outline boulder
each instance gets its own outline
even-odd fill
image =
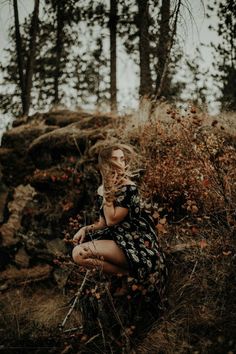
[[[13,200],[8,203],[8,208],[10,215],[8,221],[0,227],[0,232],[1,242],[3,247],[8,247],[16,245],[19,241],[19,237],[15,235],[21,226],[21,221],[23,213],[24,208],[28,201],[33,198],[35,192],[34,188],[29,185],[24,186],[20,185],[15,189],[14,193]]]
[[[81,121],[86,118],[90,118],[92,116],[90,113],[82,112],[75,112],[67,110],[61,110],[57,111],[51,111],[43,114],[43,116],[45,124],[50,125],[56,125],[60,127],[63,127],[76,122]]]
[[[1,185],[0,187],[0,224],[4,222],[4,215],[7,203],[8,193],[9,193],[8,189],[3,189]]]
[[[40,281],[46,279],[50,277],[52,272],[52,266],[45,264],[41,264],[28,269],[17,269],[14,267],[9,267],[5,271],[1,272],[1,283],[4,283],[0,286],[0,290],[5,290],[7,287],[12,286],[20,285],[24,284],[25,285],[28,283]]]
[[[15,256],[15,264],[21,268],[28,268],[30,259],[29,255],[27,253],[23,247],[21,247],[18,251],[16,255]]]
[[[106,134],[105,127],[104,130],[91,128],[84,130],[80,130],[80,123],[74,123],[67,126],[53,131],[45,134],[39,137],[33,141],[29,148],[29,153],[33,161],[37,168],[47,168],[60,162],[62,157],[62,156],[75,155],[75,154],[80,158],[90,146],[94,144],[97,140],[105,138]]]
[[[14,149],[18,150],[23,150],[28,149],[29,144],[38,137],[57,128],[57,127],[54,126],[38,125],[25,124],[11,129],[7,131],[3,134],[2,141],[2,147]]]

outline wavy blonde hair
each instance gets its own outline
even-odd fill
[[[100,170],[103,179],[104,189],[104,196],[107,201],[114,201],[115,195],[121,188],[123,186],[126,179],[130,179],[138,174],[138,163],[137,154],[133,147],[126,144],[114,143],[103,147],[98,156],[98,166]],[[125,159],[125,168],[123,168],[118,164],[112,160],[112,151],[119,150],[123,151]]]

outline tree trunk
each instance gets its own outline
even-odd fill
[[[160,97],[164,91],[163,89],[165,85],[165,79],[167,75],[169,62],[170,60],[170,55],[177,29],[177,24],[180,11],[181,3],[182,5],[182,0],[178,0],[174,13],[174,16],[173,27],[169,35],[168,47],[166,49],[166,55],[165,59],[163,63],[163,71],[161,72],[159,84],[158,87],[156,84],[156,92],[155,97],[156,99]],[[163,0],[162,4],[165,8],[165,2],[168,0]]]
[[[65,4],[64,0],[59,0],[56,2],[57,16],[57,27],[56,48],[56,61],[55,65],[54,86],[54,102],[55,104],[59,103],[60,98],[59,97],[59,79],[61,74],[60,67],[61,60],[63,49],[63,38],[64,20]]]
[[[36,53],[36,39],[38,30],[39,14],[39,0],[35,0],[34,9],[32,17],[31,25],[30,30],[30,39],[28,55],[26,70],[25,81],[25,108],[23,114],[28,115],[31,102],[31,96],[32,82],[34,69],[34,65]]]
[[[163,74],[166,76],[163,78],[164,84],[159,93],[159,95],[164,95],[164,96],[168,94],[169,85],[169,81],[165,72],[164,74],[165,65],[170,53],[169,53],[171,49],[170,42],[170,0],[162,0],[162,3],[160,11],[161,16],[160,25],[159,39],[157,47],[157,53],[158,65],[156,69],[156,82],[155,93],[156,95],[160,87],[161,81]]]
[[[150,68],[150,53],[149,32],[148,30],[149,26],[148,22],[149,22],[148,0],[137,0],[138,8],[138,15],[139,37],[139,42],[140,64],[140,85],[139,92],[140,96],[150,96],[152,93],[152,82]]]
[[[25,107],[25,98],[24,100],[25,95],[25,91],[24,74],[24,68],[22,54],[22,41],[20,31],[19,19],[18,10],[18,5],[17,0],[14,0],[13,3],[14,14],[15,30],[15,38],[17,57],[17,61],[19,78],[20,90],[21,94],[22,110],[22,111],[24,115]]]
[[[117,23],[117,0],[110,0],[110,16],[109,20],[110,36],[110,91],[111,107],[111,111],[116,113],[117,109],[117,81],[116,70],[117,72],[116,63],[116,59],[117,61],[116,54],[116,45]]]

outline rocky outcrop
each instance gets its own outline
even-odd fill
[[[73,112],[66,110],[42,113],[37,113],[32,116],[16,120],[11,129],[4,133],[0,150],[0,177],[1,181],[0,194],[0,254],[2,275],[0,285],[2,289],[22,282],[24,278],[41,279],[52,277],[61,288],[68,276],[56,266],[55,260],[70,256],[71,245],[64,241],[64,236],[77,231],[80,224],[84,222],[86,207],[94,203],[94,192],[99,181],[99,176],[94,166],[95,157],[91,153],[91,148],[111,135],[112,125],[115,118],[107,115],[96,115],[84,112]],[[93,215],[86,213],[86,222],[97,212],[93,210]]]
[[[15,188],[13,199],[12,201],[8,203],[8,210],[10,215],[6,223],[3,224],[0,228],[1,243],[3,247],[8,247],[16,245],[20,241],[16,235],[21,226],[22,213],[28,201],[32,199],[35,193],[35,189],[28,185],[24,186],[20,185]]]

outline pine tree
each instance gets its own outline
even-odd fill
[[[218,28],[218,34],[222,42],[217,46],[217,51],[219,55],[218,67],[220,74],[219,74],[223,82],[222,95],[222,107],[226,109],[236,110],[236,19],[235,15],[236,11],[236,2],[233,0],[227,0],[219,3],[218,12],[219,23]]]
[[[110,16],[109,20],[110,38],[110,91],[111,111],[116,113],[117,109],[117,64],[117,19],[117,0],[110,0]]]
[[[218,23],[216,29],[211,25],[208,27],[213,31],[217,31],[219,43],[218,45],[211,43],[211,45],[215,53],[215,59],[214,66],[216,74],[212,75],[215,80],[215,82],[221,92],[221,96],[219,99],[221,103],[221,108],[225,110],[236,110],[236,39],[236,19],[235,15],[236,11],[236,4],[234,0],[227,0],[223,1],[215,1],[213,5],[208,7],[207,17],[211,17],[212,13],[216,14],[218,18]]]

